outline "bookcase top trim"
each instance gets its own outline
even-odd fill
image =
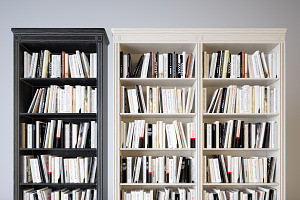
[[[281,34],[285,35],[287,32],[287,28],[112,28],[111,30],[114,35],[121,34]]]
[[[103,28],[12,28],[11,30],[14,34],[15,35],[44,35],[42,36],[49,35],[70,35],[68,34],[77,35],[103,35],[105,43],[106,42],[108,46],[109,44],[109,40],[105,29]]]

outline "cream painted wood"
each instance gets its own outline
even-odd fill
[[[286,54],[285,38],[287,29],[281,28],[165,28],[119,28],[112,29],[114,42],[114,159],[114,200],[119,200],[122,189],[152,188],[175,187],[193,187],[197,189],[197,199],[202,200],[202,190],[217,187],[224,189],[241,188],[254,188],[258,186],[264,186],[277,188],[278,194],[278,199],[282,200],[286,199],[286,126],[286,101],[285,97],[286,93],[286,82],[285,78],[286,70]],[[196,123],[197,135],[197,149],[128,149],[120,148],[120,139],[119,135],[121,121],[128,122],[135,119],[145,119],[151,122],[164,119],[169,122],[175,119],[183,121],[184,123],[192,120]],[[141,183],[137,184],[132,184],[120,183],[120,162],[121,156],[129,156],[152,155],[174,155],[197,156],[197,174],[196,183],[186,184],[145,184]],[[278,139],[278,147],[273,149],[204,149],[203,144],[202,123],[206,122],[210,123],[216,120],[225,121],[230,118],[243,119],[253,123],[262,120],[274,120],[278,122],[278,128],[279,132]],[[264,51],[265,53],[276,52],[280,55],[280,65],[278,69],[278,78],[258,79],[212,79],[202,78],[202,53],[206,50],[209,54],[215,51],[229,48],[230,52],[236,53],[243,51],[251,53],[257,50]],[[208,98],[215,88],[228,86],[233,84],[240,86],[245,85],[261,85],[274,87],[278,88],[279,94],[278,100],[279,106],[279,113],[271,114],[218,114],[204,113],[202,110],[202,104],[204,100],[202,96],[202,89],[207,88]],[[188,114],[142,114],[120,113],[120,90],[121,86],[132,87],[136,84],[140,84],[144,86],[183,87],[187,87],[192,86],[196,88],[194,113]],[[251,156],[277,156],[276,177],[276,183],[261,183],[257,184],[247,183],[240,184],[236,183],[227,184],[203,183],[203,169],[202,165],[203,159],[203,155],[215,155],[213,154],[236,155],[248,157]],[[160,79],[120,78],[119,65],[120,60],[119,55],[120,50],[126,53],[138,54],[151,51],[153,50],[161,52],[176,51],[195,51],[196,55],[194,78],[186,79]]]

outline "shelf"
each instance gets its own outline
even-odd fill
[[[203,151],[277,151],[280,149],[278,148],[218,148],[208,149],[204,148]]]
[[[203,186],[277,186],[280,184],[276,183],[203,183]]]
[[[98,149],[94,148],[20,148],[20,151],[62,151],[66,152],[79,151],[95,151]]]
[[[185,151],[195,151],[198,149],[194,148],[182,148],[172,149],[164,148],[166,149],[158,148],[134,148],[136,149],[132,148],[120,148],[120,151],[162,151],[160,152],[169,151],[180,151],[178,152]]]
[[[231,85],[243,86],[244,85],[256,85],[267,86],[272,84],[279,80],[279,78],[203,78],[203,87],[225,87]]]
[[[35,87],[42,87],[52,85],[56,85],[60,86],[67,85],[79,85],[92,86],[96,87],[97,85],[97,79],[95,78],[20,78],[20,81]]]
[[[95,119],[97,118],[97,114],[95,113],[20,113],[20,116],[37,119],[46,119],[44,118],[51,119]]]
[[[122,86],[132,86],[136,85],[149,86],[165,86],[170,87],[170,86],[174,87],[181,86],[190,86],[190,87],[196,82],[196,78],[120,78],[120,82]]]
[[[195,117],[196,115],[196,113],[175,113],[171,114],[163,113],[120,113],[121,118],[122,117],[135,118],[160,118],[158,117],[167,118],[188,118]]]
[[[206,118],[219,118],[217,117],[224,118],[253,118],[268,117],[272,117],[277,116],[280,114],[278,113],[203,113],[203,117]]]
[[[97,149],[85,148],[77,148],[79,149],[72,148],[69,149],[65,148],[31,148],[33,149],[27,148],[20,148],[20,155],[39,155],[44,154],[59,155],[65,157],[76,157],[80,156],[89,157],[93,157],[97,156]]]
[[[33,187],[37,189],[38,188],[48,187],[53,189],[66,188],[76,188],[87,189],[91,188],[92,189],[97,187],[97,183],[20,183],[20,186],[25,188],[29,187]]]
[[[147,186],[156,187],[154,186],[163,187],[161,186],[166,187],[171,187],[169,186],[176,187],[183,187],[196,186],[196,183],[120,183],[120,186]]]

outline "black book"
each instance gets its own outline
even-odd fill
[[[175,200],[180,200],[180,196],[179,193],[176,192],[175,195]]]
[[[243,78],[243,74],[242,71],[243,73],[242,66],[243,65],[242,58],[242,53],[241,51],[238,55],[240,58],[240,66],[237,67],[240,67],[240,78]]]
[[[220,113],[224,113],[225,104],[226,98],[226,96],[227,88],[223,88],[222,96],[221,101],[221,106]]]
[[[45,138],[47,131],[47,123],[41,123],[39,128],[40,130],[40,138],[39,140],[40,144],[40,148],[43,148]]]
[[[49,58],[48,69],[48,73],[47,77],[51,77],[50,76],[52,72],[52,57],[49,53],[49,57],[48,60]]]
[[[225,51],[223,51],[225,50],[221,51],[220,63],[219,67],[220,65],[220,71],[219,78],[222,78],[223,68],[224,59],[224,55]]]
[[[126,78],[130,78],[131,76],[131,72],[130,74],[131,68],[131,55],[129,54],[127,54],[127,73]]]
[[[158,78],[158,74],[159,62],[159,52],[156,53],[154,59],[155,57],[154,61],[155,59],[155,63],[154,68],[155,66],[154,70],[155,74],[154,77],[157,78]]]
[[[148,135],[147,133],[148,137],[148,144],[147,148],[152,148],[152,124],[148,124],[147,131]]]
[[[126,113],[130,113],[129,107],[129,103],[128,98],[127,88],[124,88],[124,106],[125,110],[124,108],[125,112]]]
[[[42,70],[43,62],[43,58],[44,54],[42,49],[41,52],[39,54],[39,59],[40,57],[39,61],[38,66],[39,64],[39,68],[37,69],[40,69],[36,71],[38,72],[37,78],[41,78],[42,76]]]
[[[216,124],[212,124],[212,148],[216,148]]]
[[[244,169],[245,171],[244,166],[244,159],[245,158],[241,157],[241,165],[242,175],[242,179],[243,179],[242,183],[245,183],[245,176]]]
[[[162,91],[160,86],[158,91],[159,95],[158,93],[159,97],[159,113],[163,113],[163,106],[162,95]]]
[[[172,70],[173,72],[172,67],[173,60],[172,57],[173,57],[172,54],[173,53],[168,53],[168,78],[172,78]]]
[[[150,56],[148,70],[148,76],[146,77],[151,78],[152,78],[152,60],[153,54],[154,53],[150,52]]]
[[[204,123],[204,148],[207,148],[207,123]]]
[[[225,123],[224,124],[223,129],[222,142],[222,148],[226,148],[224,146],[225,144],[226,132],[228,124],[227,122]]]
[[[139,90],[139,86],[137,85],[135,85],[137,99],[138,105],[138,111],[139,113],[143,113],[142,103],[141,96]]]
[[[263,148],[269,148],[269,144],[270,134],[270,123],[268,122],[266,122],[265,134],[263,144]]]
[[[216,155],[217,160],[218,158],[219,165],[219,169],[221,177],[222,184],[223,183],[225,183],[225,175],[222,167],[222,163],[221,156],[220,155]]]
[[[215,78],[219,78],[220,67],[220,63],[221,51],[218,51],[217,54],[217,59],[215,73]]]
[[[182,183],[186,183],[185,180],[187,179],[185,177],[186,159],[185,157],[182,157],[182,161],[181,170],[179,182]]]
[[[91,148],[91,129],[89,129],[88,132],[86,140],[86,147],[84,148]],[[63,136],[63,131],[62,134]]]
[[[159,191],[157,191],[155,196],[155,200],[159,200]]]
[[[47,133],[48,123],[45,123],[45,128],[43,138],[42,144],[42,148],[45,148],[45,145]],[[27,137],[26,136],[26,138],[27,138]],[[27,140],[26,139],[26,141],[27,141]]]
[[[229,54],[229,59],[227,69],[227,74],[226,78],[230,78],[231,70],[231,54]]]
[[[122,158],[122,165],[121,170],[122,168],[121,174],[122,172],[122,178],[121,176],[122,180],[122,183],[126,183],[127,181],[127,159],[126,158]]]
[[[222,148],[223,140],[222,142],[224,132],[223,131],[224,123],[219,123],[219,148]]]
[[[236,142],[237,127],[237,120],[233,120],[233,124],[232,139],[231,148],[235,148]]]
[[[40,155],[37,155],[38,165],[40,173],[40,175],[42,183],[45,183],[45,177],[43,176],[47,176],[42,172],[44,172],[42,167],[42,163],[41,160]]]
[[[213,199],[215,200],[219,200],[218,195],[219,194],[215,193],[213,195]]]
[[[251,148],[251,134],[252,136],[251,131],[251,123],[248,123],[248,148]]]
[[[35,124],[32,124],[32,148],[36,148],[36,131]]]
[[[185,165],[186,165],[185,168],[185,183],[191,183],[191,179],[192,181],[191,176],[192,176],[191,169],[191,160],[190,158],[186,158]]]
[[[146,160],[146,183],[150,183],[149,167],[149,158],[147,155]]]
[[[123,53],[121,50],[120,55],[120,78],[123,78]]]
[[[172,74],[172,78],[176,78],[177,76],[177,56],[176,52],[173,52],[173,59],[172,68],[173,70]]]
[[[141,70],[144,56],[144,54],[142,54],[137,64],[136,68],[135,68],[132,76],[133,78],[138,77],[138,75]]]
[[[244,148],[244,139],[245,141],[244,134],[245,130],[244,129],[245,124],[244,121],[241,121],[240,133],[240,137],[239,144],[238,144],[240,148]]]

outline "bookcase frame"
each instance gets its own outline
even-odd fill
[[[111,30],[113,34],[114,62],[114,135],[114,200],[119,200],[122,189],[129,189],[145,188],[143,189],[170,187],[196,187],[197,199],[202,200],[202,190],[217,187],[222,189],[245,188],[255,188],[259,186],[273,187],[277,189],[278,193],[278,199],[282,200],[286,199],[286,100],[286,82],[285,78],[286,74],[286,41],[285,41],[287,29],[283,28],[115,28]],[[192,149],[177,149],[173,150],[165,149],[129,149],[125,150],[120,148],[120,125],[122,120],[164,118],[173,119],[193,118],[196,123],[196,151],[193,155],[197,155],[197,176],[195,184],[156,184],[150,183],[124,184],[120,182],[120,160],[125,151],[130,152],[131,156],[150,155],[158,155],[162,153],[164,155],[189,155]],[[278,148],[272,149],[203,149],[203,144],[202,123],[205,121],[212,121],[220,119],[225,120],[230,118],[239,119],[245,119],[249,121],[269,120],[273,119],[278,122]],[[142,113],[138,114],[126,113],[120,113],[120,96],[121,86],[133,86],[136,84],[162,86],[192,86],[196,88],[195,97],[195,112],[189,116],[185,114],[162,114]],[[235,85],[241,86],[246,85],[261,85],[274,87],[278,87],[278,107],[279,113],[271,114],[244,114],[234,113],[232,114],[204,113],[202,107],[203,102],[202,91],[203,88],[215,88],[224,86]],[[202,78],[202,54],[205,50],[209,52],[228,49],[234,53],[238,53],[242,51],[249,53],[259,50],[268,53],[274,51],[278,53],[280,61],[280,65],[278,68],[278,78],[268,78],[264,79],[244,78],[231,79],[215,78],[214,79]],[[193,44],[196,49],[195,73],[194,78],[190,79],[138,78],[120,78],[120,51],[125,51],[124,53],[143,53],[154,51],[165,53],[179,50],[178,53],[186,46]],[[213,183],[203,183],[203,155],[212,155],[214,154],[236,155],[243,156],[273,156],[277,157],[275,183],[221,183],[217,184]]]
[[[93,188],[97,189],[97,200],[107,199],[107,164],[108,160],[107,153],[107,82],[108,56],[108,49],[109,41],[105,29],[101,28],[12,28],[14,44],[14,140],[14,200],[22,199],[22,190],[28,188],[33,188],[37,189],[45,187],[49,187],[53,189],[59,189],[66,188],[70,189],[83,188],[81,189]],[[20,126],[21,122],[31,123],[39,119],[43,120],[56,119],[64,119],[79,122],[82,120],[94,120],[98,122],[97,131],[97,149],[71,149],[57,148],[46,149],[42,148],[38,149],[34,149],[20,148],[21,134],[21,130]],[[40,155],[47,154],[61,155],[66,157],[89,156],[97,156],[97,183],[93,184],[77,183],[78,184],[70,183],[59,184],[47,183],[22,183],[21,178],[22,176],[21,155]],[[23,78],[23,72],[24,62],[23,58],[24,50],[38,52],[47,49],[57,54],[64,50],[68,53],[75,53],[75,50],[90,52],[96,52],[98,65],[97,72],[97,78]],[[62,86],[67,84],[72,85],[90,85],[98,88],[97,97],[97,113],[27,113],[28,105],[32,100],[36,88],[52,85],[57,85]]]

